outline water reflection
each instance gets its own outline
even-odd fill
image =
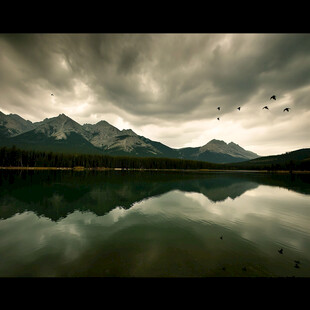
[[[213,203],[224,201],[228,198],[234,199],[242,195],[247,191],[255,188],[262,184],[281,187],[301,193],[310,194],[310,184],[309,177],[304,175],[293,176],[287,175],[270,175],[250,173],[239,174],[229,173],[213,173],[203,174],[199,173],[151,172],[132,172],[110,171],[102,172],[44,171],[0,171],[0,218],[8,218],[15,214],[30,210],[41,216],[45,216],[56,221],[77,210],[84,211],[91,211],[98,215],[102,215],[118,206],[129,209],[134,203],[150,197],[158,196],[173,190],[201,193]]]
[[[182,173],[116,172],[43,172],[1,172],[0,211],[0,276],[199,276],[310,276],[310,242],[309,177],[284,175],[210,173],[206,174]],[[295,268],[294,260],[300,260],[300,269]],[[280,255],[277,250],[283,247],[284,254]]]

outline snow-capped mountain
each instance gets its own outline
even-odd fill
[[[151,140],[145,137],[138,135],[130,129],[126,129],[120,130],[103,120],[95,124],[87,124],[81,125],[62,113],[56,117],[47,118],[40,122],[33,123],[25,120],[17,115],[6,115],[0,112],[0,146],[10,146],[15,145],[22,148],[30,149],[79,153],[104,154],[117,155],[179,158],[206,161],[220,163],[225,163],[243,161],[259,157],[257,154],[246,150],[231,141],[228,145],[223,141],[213,139],[202,147],[174,149],[167,146],[159,142]]]

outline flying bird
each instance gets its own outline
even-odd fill
[[[220,107],[217,107],[218,110],[220,110]]]
[[[274,95],[270,97],[270,101],[272,99],[276,100],[276,95]]]
[[[53,92],[51,95],[52,96],[54,96]]]
[[[217,119],[218,120],[220,120],[219,116]]]
[[[284,112],[287,111],[288,113],[290,108],[286,108],[282,111]]]
[[[300,268],[299,263],[300,265],[300,261],[298,260],[294,260],[295,264],[294,268],[295,267],[296,268]]]
[[[240,111],[241,107],[236,108]]]
[[[261,109],[265,109],[269,110],[268,106],[265,106]]]

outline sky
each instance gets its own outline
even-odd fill
[[[138,134],[173,148],[199,147],[214,139],[237,143],[242,147],[263,156],[279,154],[310,146],[310,34],[304,33],[113,33],[1,33],[0,38],[0,111],[6,114],[13,113],[33,122],[56,116],[63,113],[82,125],[86,123],[93,124],[103,120],[120,129],[131,129]],[[291,108],[290,112],[282,112],[285,107]],[[276,100],[270,100],[271,95],[276,95]],[[267,105],[269,110],[262,108]]]

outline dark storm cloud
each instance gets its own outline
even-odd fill
[[[109,113],[117,115],[137,126],[162,122],[174,128],[184,122],[202,120],[214,120],[218,115],[217,106],[222,106],[221,115],[233,120],[237,120],[234,112],[238,106],[242,106],[243,120],[248,128],[266,125],[271,119],[254,118],[255,114],[260,113],[262,106],[268,104],[282,112],[282,105],[289,104],[297,113],[309,110],[310,80],[310,34],[305,34],[1,34],[0,39],[0,108],[13,113],[31,116],[37,120],[67,111],[69,106],[73,115],[81,115],[85,119],[95,114],[102,115]],[[283,114],[275,112],[272,122],[283,119]],[[276,94],[279,99],[275,102],[269,102],[271,94]],[[55,93],[55,98],[51,101],[50,93]]]
[[[3,52],[7,52],[6,57],[11,59],[12,63],[16,66],[16,69],[20,71],[28,81],[35,80],[43,80],[49,83],[56,88],[69,87],[70,83],[70,76],[64,74],[59,65],[59,57],[61,57],[61,50],[58,46],[60,42],[58,42],[57,37],[51,36],[51,37],[40,35],[33,35],[29,34],[23,35],[11,35],[3,35],[3,38],[8,45],[8,49]],[[23,81],[16,79],[16,82],[23,82]]]
[[[309,64],[310,44],[309,35],[277,34],[200,34],[155,34],[151,35],[143,34],[31,34],[21,35],[10,34],[1,36],[1,40],[7,44],[6,55],[11,61],[11,65],[17,65],[24,79],[19,79],[16,75],[16,85],[23,93],[30,92],[34,83],[46,88],[70,92],[74,88],[73,78],[82,81],[94,92],[98,100],[94,107],[100,110],[105,100],[135,115],[147,116],[150,114],[162,117],[167,114],[170,119],[175,114],[178,118],[191,111],[195,116],[195,108],[210,113],[211,118],[216,114],[209,109],[221,104],[228,111],[234,110],[236,105],[245,105],[255,93],[262,91],[262,99],[275,91],[280,95],[310,83]],[[8,77],[1,75],[1,83]],[[10,80],[14,79],[13,73]]]

